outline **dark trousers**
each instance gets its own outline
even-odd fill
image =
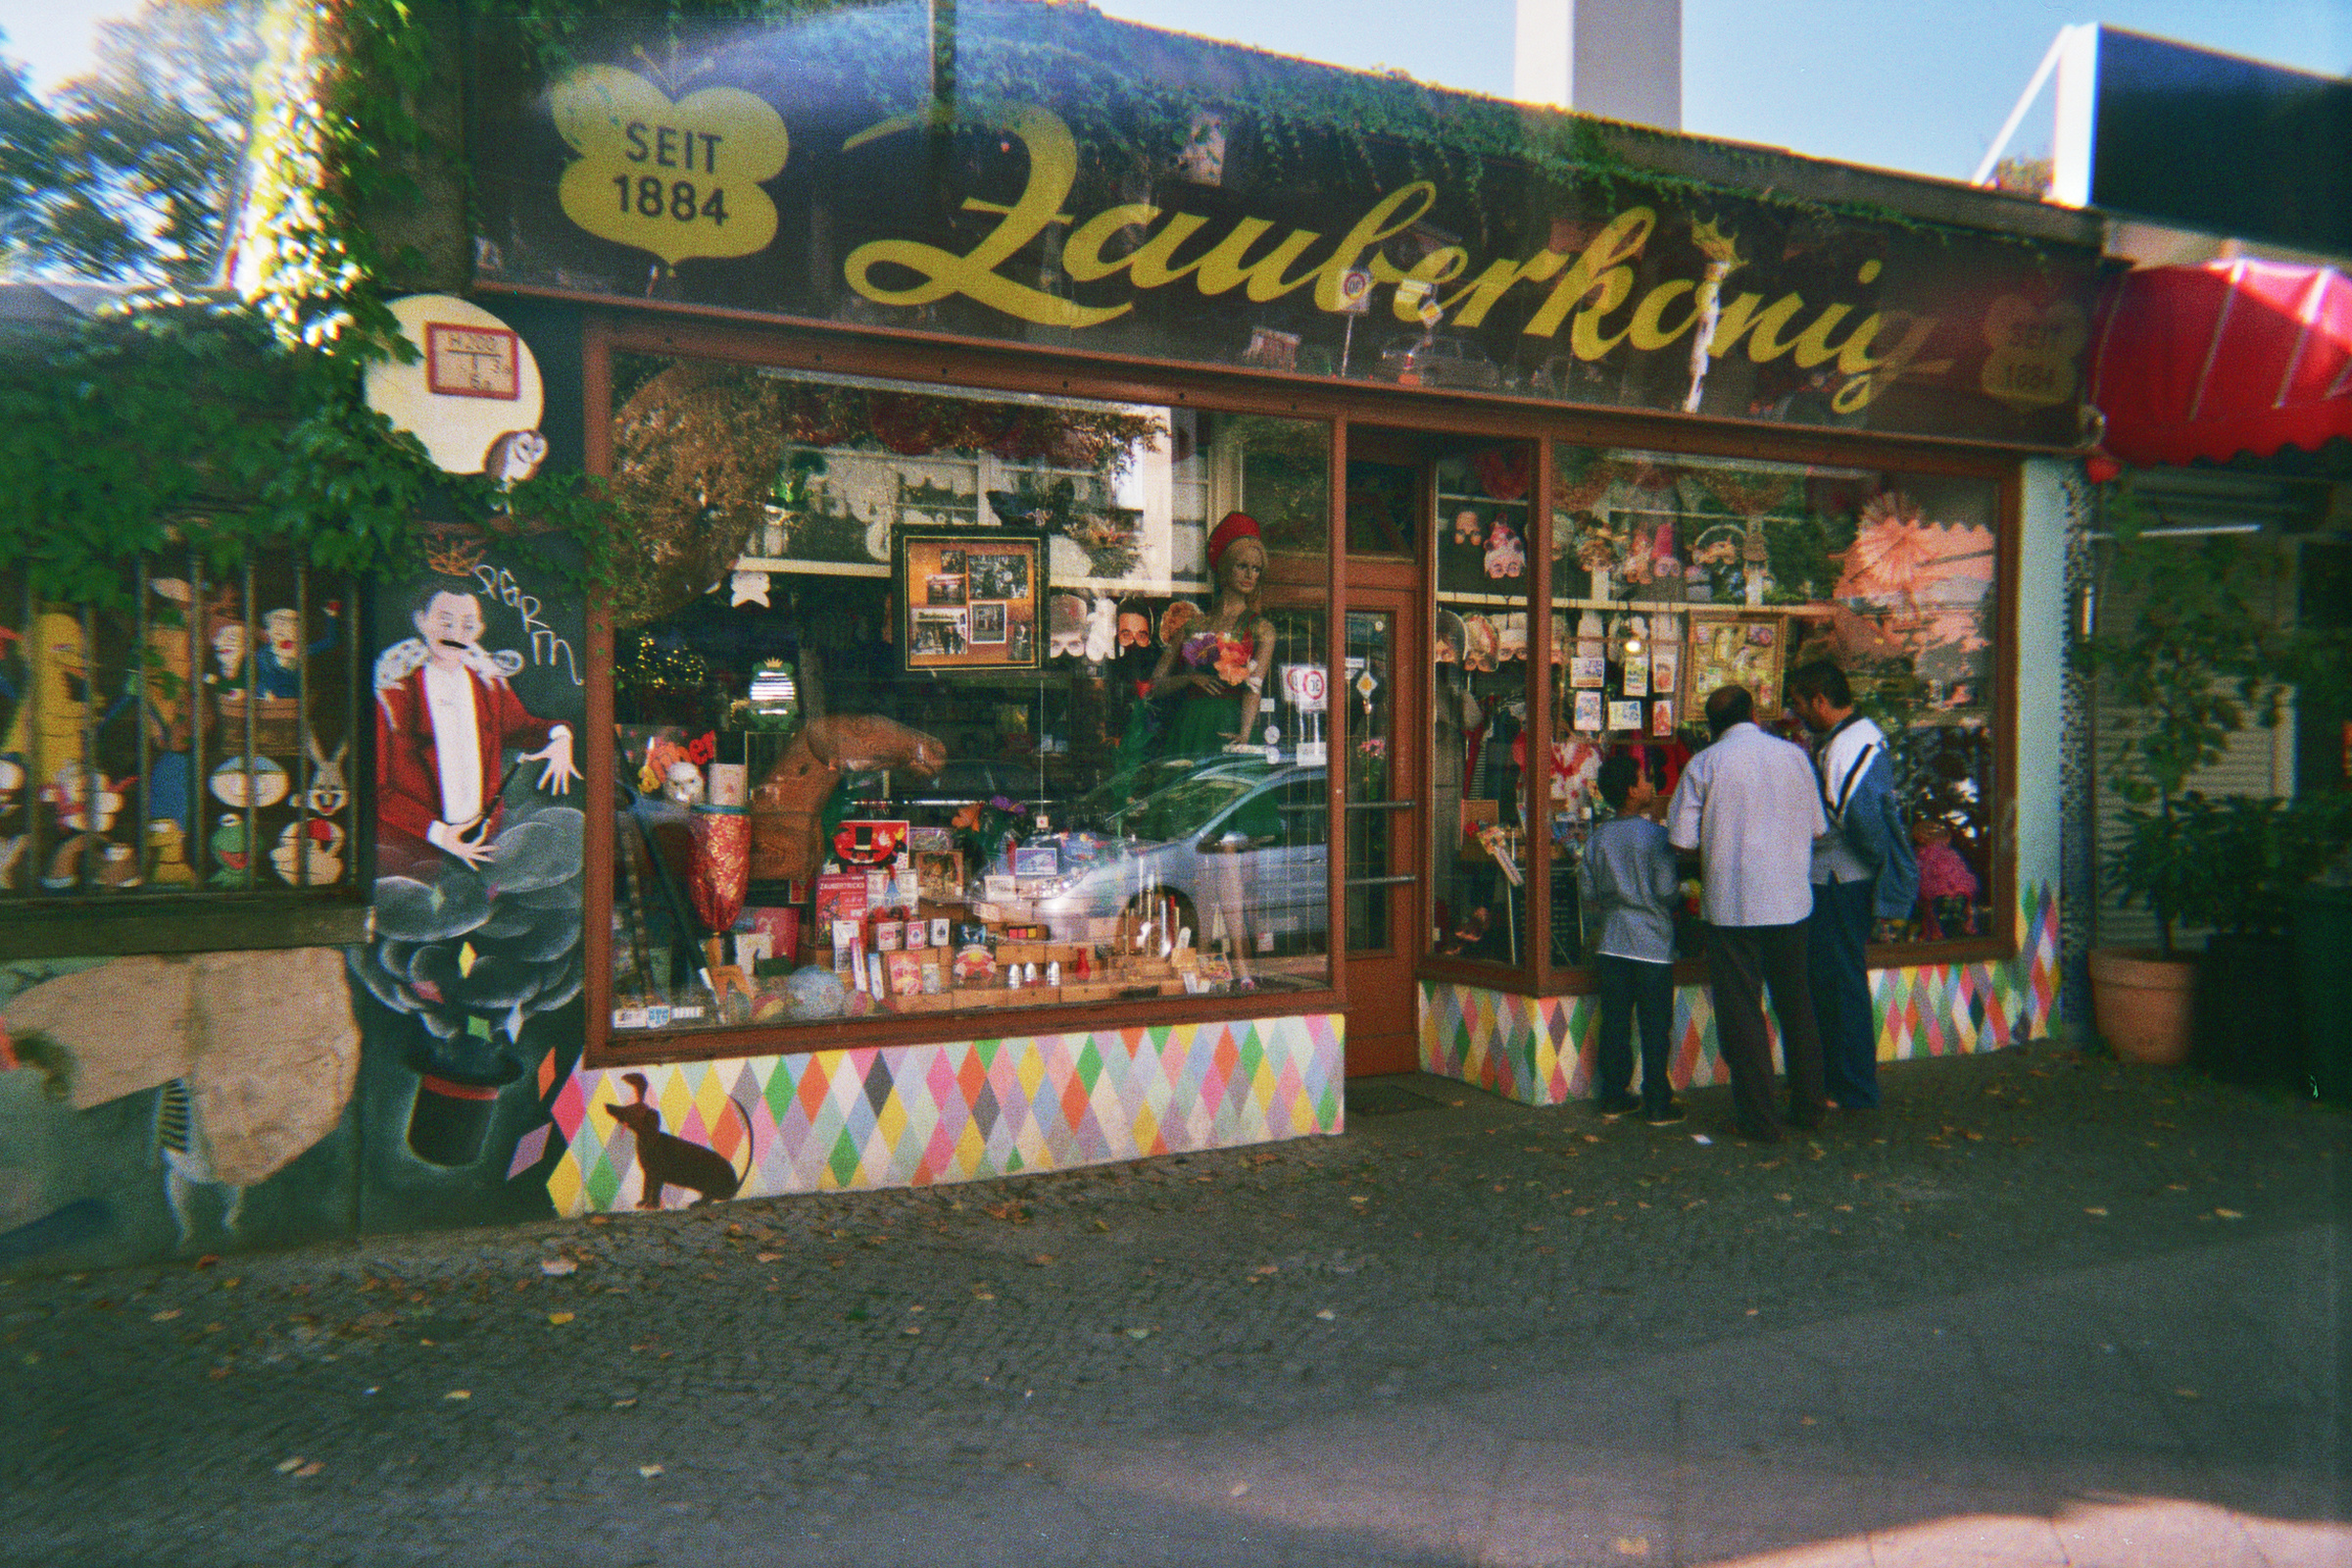
[[[1814,885],[1814,906],[1806,928],[1808,977],[1823,1049],[1825,1085],[1829,1097],[1847,1109],[1875,1108],[1880,1099],[1877,1078],[1877,1035],[1866,969],[1866,950],[1875,908],[1875,880]]]
[[[1673,967],[1671,962],[1656,962],[1600,954],[1594,958],[1599,987],[1600,1015],[1595,1086],[1598,1098],[1604,1102],[1627,1097],[1632,1073],[1631,1031],[1637,1013],[1641,1027],[1642,1097],[1645,1110],[1663,1110],[1671,1101],[1670,1068],[1670,1033],[1673,1004]]]
[[[1760,1138],[1777,1138],[1782,1131],[1773,1091],[1773,1061],[1762,1010],[1764,988],[1769,987],[1789,1081],[1791,1119],[1804,1130],[1817,1125],[1823,1110],[1823,1060],[1807,974],[1805,922],[1772,926],[1707,927],[1707,960],[1721,1053],[1731,1074],[1736,1117],[1741,1130]]]

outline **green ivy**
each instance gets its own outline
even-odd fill
[[[404,574],[419,564],[418,519],[482,523],[512,535],[509,552],[584,585],[610,580],[617,521],[599,485],[578,475],[544,475],[507,490],[489,478],[441,473],[417,441],[367,407],[363,385],[369,365],[416,358],[385,302],[387,284],[416,259],[382,252],[365,216],[417,200],[414,170],[442,155],[414,108],[431,74],[432,24],[448,17],[399,0],[283,0],[271,9],[237,244],[241,291],[234,299],[160,292],[131,298],[45,349],[17,348],[0,366],[0,558],[23,569],[39,600],[123,610],[132,606],[130,569],[141,558],[197,551],[219,565],[259,553],[284,553],[334,574]],[[580,551],[536,549],[530,538],[553,530],[580,541]]]

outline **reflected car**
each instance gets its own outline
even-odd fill
[[[1475,342],[1455,334],[1437,334],[1430,337],[1401,340],[1380,355],[1380,375],[1401,384],[1442,388],[1494,389],[1503,384],[1500,370]]]
[[[1176,898],[1178,921],[1192,928],[1198,946],[1210,940],[1200,912],[1220,908],[1236,894],[1248,908],[1251,932],[1321,933],[1327,925],[1328,811],[1325,769],[1222,758],[1209,761],[1102,818],[1104,830],[1132,851],[1061,878],[1031,901],[1041,920],[1115,917],[1144,904],[1140,889],[1153,884]]]

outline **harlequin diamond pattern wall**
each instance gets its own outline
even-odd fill
[[[576,1071],[557,1096],[553,1119],[568,1145],[548,1179],[555,1207],[564,1214],[645,1205],[649,1162],[657,1175],[691,1173],[695,1162],[642,1158],[637,1137],[611,1114],[638,1098],[625,1074],[643,1074],[645,1102],[660,1111],[662,1132],[710,1149],[743,1176],[740,1197],[960,1181],[1340,1131],[1344,1018],[1333,1013],[1220,1023]],[[698,1197],[688,1186],[665,1185],[654,1201],[680,1207]]]
[[[2021,901],[2023,951],[2013,959],[1871,971],[1874,1008],[1881,1022],[1880,1059],[1891,1060],[1991,1050],[2048,1034],[2054,1021],[2058,975],[2058,910],[2054,891],[2044,885],[2028,889]],[[1597,1041],[1598,999],[1591,996],[1533,998],[1449,982],[1424,982],[1420,988],[1422,1067],[1531,1104],[1553,1104],[1589,1096]],[[1727,1081],[1716,1043],[1710,994],[1704,987],[1677,987],[1674,1011],[1672,1076],[1678,1087],[1701,1086]]]

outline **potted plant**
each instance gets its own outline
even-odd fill
[[[2319,862],[2301,859],[2289,846],[2322,827],[2321,809],[2242,797],[2209,798],[2188,786],[2191,776],[2223,760],[2231,737],[2252,725],[2276,724],[2286,694],[2334,651],[2326,639],[2281,626],[2270,605],[2283,559],[2266,543],[2235,534],[2185,539],[2151,535],[2127,490],[2112,509],[2118,543],[2111,585],[2137,598],[2136,612],[2077,644],[2082,663],[2106,679],[2111,706],[2129,715],[2110,744],[2101,776],[2125,800],[2123,839],[2102,866],[2123,903],[2147,907],[2156,919],[2160,945],[2153,949],[2094,949],[2089,957],[2097,1031],[2121,1055],[2174,1065],[2189,1057],[2198,958],[2178,940],[2184,929],[2220,930],[2228,939],[2207,958],[2209,995],[2233,997],[2243,1018],[2290,1019],[2293,1005],[2247,1006],[2271,973],[2288,971],[2245,955],[2266,942],[2276,950],[2288,898]]]

